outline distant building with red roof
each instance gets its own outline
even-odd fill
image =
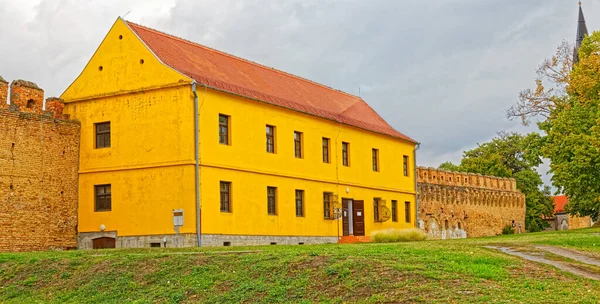
[[[551,227],[546,230],[564,230],[582,228],[590,227],[593,224],[590,217],[584,217],[570,216],[565,210],[568,203],[568,198],[564,195],[553,196],[554,210],[554,215],[551,217],[546,217],[545,220],[549,223]]]
[[[565,213],[565,207],[568,202],[567,197],[564,195],[553,196],[554,204],[554,212],[555,214],[560,213]]]

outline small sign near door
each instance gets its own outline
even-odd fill
[[[358,211],[360,212],[357,212],[357,216],[362,216],[362,212]]]

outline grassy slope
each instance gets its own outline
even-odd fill
[[[35,302],[137,303],[159,302],[182,303],[199,301],[214,303],[239,302],[386,302],[430,302],[579,303],[600,303],[600,283],[560,272],[551,267],[528,262],[481,247],[490,244],[506,244],[525,245],[536,243],[563,246],[585,250],[600,256],[600,229],[583,230],[449,241],[431,241],[397,244],[330,245],[308,246],[282,246],[235,248],[228,252],[232,248],[194,249],[147,249],[0,254],[0,302],[12,303]]]

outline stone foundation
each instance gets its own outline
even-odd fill
[[[196,240],[196,234],[179,234],[132,236],[118,236],[117,232],[111,231],[105,232],[95,232],[79,233],[79,249],[93,249],[93,239],[101,237],[111,237],[116,239],[116,248],[149,248],[154,243],[159,243],[161,247],[172,247],[176,248],[181,247],[194,247],[197,245]],[[337,243],[339,239],[335,236],[263,236],[241,235],[228,235],[206,234],[201,237],[202,246],[238,246],[261,245],[270,245],[274,244],[283,245],[314,244],[318,244]]]

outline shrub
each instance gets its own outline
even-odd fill
[[[505,226],[502,230],[502,234],[504,235],[515,234],[515,231],[511,224],[509,224]]]
[[[406,242],[415,241],[422,241],[426,239],[427,235],[419,229],[415,228],[408,229],[391,229],[373,232],[371,237],[372,241],[376,243]]]

